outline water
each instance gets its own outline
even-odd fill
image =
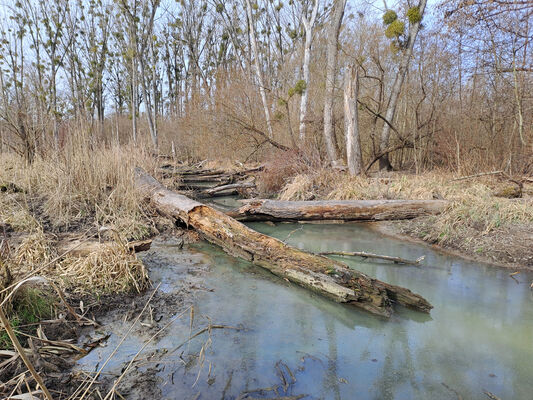
[[[482,265],[432,251],[428,247],[386,238],[361,224],[330,225],[294,224],[269,225],[256,223],[253,228],[310,251],[359,250],[414,259],[426,254],[423,267],[405,266],[358,259],[343,258],[349,265],[382,280],[407,287],[427,298],[434,306],[430,316],[401,308],[389,319],[381,319],[345,305],[339,305],[275,277],[259,268],[231,258],[210,244],[198,244],[182,250],[157,244],[152,251],[161,256],[157,261],[148,256],[146,262],[155,281],[162,281],[166,291],[183,286],[186,279],[215,291],[199,290],[195,297],[196,331],[207,323],[209,317],[213,323],[246,327],[240,331],[227,329],[213,330],[203,369],[195,362],[185,364],[177,357],[182,352],[196,354],[208,338],[205,334],[194,339],[188,347],[163,357],[158,375],[161,379],[162,394],[166,398],[189,399],[200,393],[202,399],[234,399],[247,390],[270,387],[293,381],[283,364],[275,365],[281,359],[297,380],[279,395],[307,394],[307,399],[486,399],[485,390],[503,399],[533,399],[533,292],[529,288],[533,273],[523,273],[516,276],[518,283],[508,276],[510,271]],[[159,340],[146,350],[171,349],[185,341],[189,333],[189,320],[182,318]],[[81,367],[91,369],[109,353],[124,331],[125,325],[118,323],[109,328],[114,332],[107,347],[96,349],[79,362]],[[107,369],[111,372],[132,356],[142,344],[145,336],[132,335]],[[250,395],[255,398],[277,397],[273,392],[255,392]],[[204,273],[187,278],[191,265],[199,267]]]

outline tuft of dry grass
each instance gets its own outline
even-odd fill
[[[104,246],[84,257],[67,257],[58,264],[58,274],[66,286],[72,288],[76,291],[109,294],[135,291],[140,293],[151,285],[146,268],[135,254],[130,253],[125,245],[121,244],[117,246]]]
[[[15,250],[14,259],[14,263],[19,266],[24,266],[26,271],[31,271],[35,269],[39,266],[50,262],[53,258],[57,256],[55,249],[51,240],[45,234],[41,227],[40,227],[29,234],[23,237],[22,241]]]

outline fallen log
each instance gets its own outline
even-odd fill
[[[397,303],[416,310],[428,313],[432,307],[428,301],[407,289],[386,283],[369,277],[361,272],[351,269],[344,263],[329,258],[308,253],[290,246],[277,239],[258,233],[232,218],[210,207],[169,190],[138,167],[135,171],[137,186],[141,194],[150,199],[158,211],[170,217],[177,218],[200,233],[205,239],[219,246],[228,254],[242,258],[262,267],[282,278],[312,290],[330,298],[337,302],[350,304],[375,314],[388,317],[392,312],[392,304]]]
[[[283,201],[258,199],[260,200],[244,200],[244,205],[226,214],[240,221],[298,221],[321,220],[368,221],[411,219],[420,216],[440,213],[446,209],[448,202],[444,200],[345,200],[311,201]]]
[[[206,189],[197,194],[197,198],[213,197],[219,195],[229,195],[238,194],[238,189],[251,189],[256,187],[255,182],[244,181],[246,182],[241,182],[230,184],[217,186],[213,188]]]

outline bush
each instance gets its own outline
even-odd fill
[[[419,7],[415,7],[417,6],[410,8],[407,13],[408,21],[409,19],[410,24],[413,24],[421,21],[423,19],[422,18]]]
[[[403,34],[405,29],[405,25],[402,21],[398,20],[395,20],[388,26],[385,32],[386,37],[390,39],[395,38],[397,38]]]

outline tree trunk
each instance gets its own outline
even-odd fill
[[[397,73],[395,79],[392,89],[388,106],[386,112],[385,119],[391,123],[393,123],[397,105],[401,90],[408,68],[413,51],[414,45],[421,23],[421,21],[411,24],[410,24],[406,46],[400,61],[400,65]],[[379,167],[382,171],[384,169],[391,170],[392,168],[389,158],[389,154],[387,150],[389,146],[390,132],[390,125],[384,122],[380,144],[380,152],[385,154],[379,159]],[[420,0],[418,7],[421,17],[423,17],[427,0]]]
[[[302,143],[305,139],[306,135],[306,122],[308,102],[308,95],[309,77],[310,73],[309,68],[313,35],[313,29],[317,14],[319,2],[320,1],[316,0],[314,2],[311,18],[308,22],[306,16],[301,17],[304,25],[305,31],[304,57],[303,64],[303,80],[306,86],[305,89],[301,95],[299,129],[299,138]]]
[[[150,199],[160,213],[180,220],[196,230],[207,240],[219,246],[227,253],[247,260],[270,271],[277,276],[319,293],[340,303],[346,303],[387,318],[392,312],[392,303],[397,303],[427,313],[432,307],[425,299],[407,289],[385,283],[369,277],[364,274],[349,268],[342,262],[311,254],[289,246],[277,239],[258,233],[219,211],[166,189],[153,178],[138,168],[136,172],[136,184],[140,191]]]
[[[447,208],[448,202],[444,200],[339,200],[317,201],[289,201],[261,200],[248,200],[245,205],[226,214],[240,221],[298,221],[321,220],[366,221],[396,220],[409,219],[424,215],[439,214]]]
[[[324,139],[326,144],[326,148],[329,159],[333,166],[338,163],[339,156],[337,150],[334,133],[333,118],[334,95],[335,81],[337,66],[338,38],[346,4],[346,0],[337,0],[334,4],[331,19],[327,33],[327,60],[326,73],[325,92],[324,115]]]
[[[359,129],[358,111],[359,81],[359,69],[355,66],[355,78],[354,75],[354,67],[350,67],[346,73],[345,77],[344,100],[344,110],[346,145],[347,161],[349,171],[351,175],[361,175],[363,168],[362,163],[361,147]]]
[[[131,107],[132,113],[132,136],[134,145],[137,145],[137,102],[138,104],[137,95],[138,86],[137,81],[137,71],[136,54],[132,58],[132,97],[131,101],[132,103]]]
[[[157,126],[155,118],[155,109],[153,109],[152,102],[150,98],[146,81],[146,67],[143,54],[141,54],[140,61],[142,79],[141,77],[141,83],[143,98],[145,105],[147,117],[150,133],[152,144],[156,153],[158,153],[158,135]]]
[[[259,85],[259,89],[263,105],[267,127],[267,130],[269,138],[273,138],[273,133],[271,121],[270,111],[267,99],[264,81],[262,72],[259,61],[259,55],[256,38],[251,5],[250,0],[246,0],[247,14],[248,20],[249,36],[250,44],[254,61],[255,70]]]

